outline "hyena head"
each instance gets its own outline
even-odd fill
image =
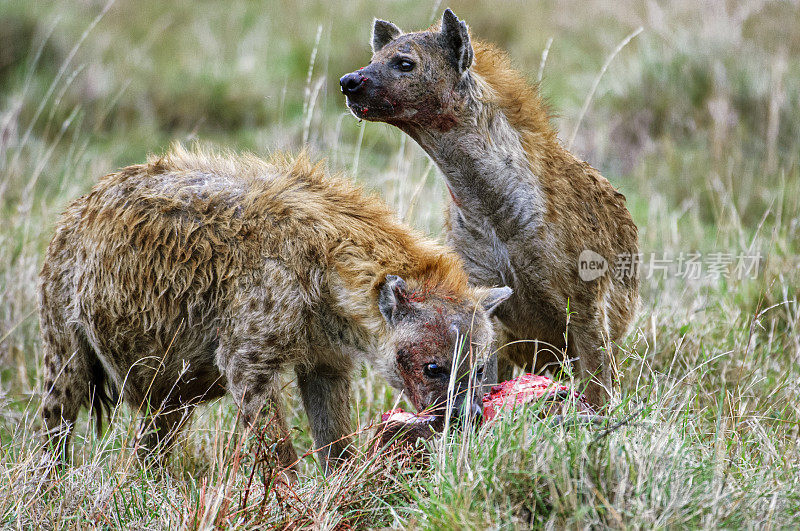
[[[348,107],[357,118],[390,123],[404,129],[419,125],[446,131],[459,122],[459,116],[469,95],[469,79],[466,73],[473,61],[473,52],[466,24],[458,19],[448,8],[442,18],[441,29],[403,34],[399,28],[390,22],[375,19],[372,40],[373,57],[368,65],[340,78],[341,90],[346,96]]]
[[[443,420],[448,407],[448,396],[452,397],[449,406],[453,417],[458,417],[465,413],[478,416],[482,411],[480,386],[482,382],[482,367],[493,350],[494,334],[490,317],[495,308],[512,294],[511,288],[470,288],[467,297],[455,297],[425,286],[409,287],[403,279],[394,275],[388,275],[379,292],[378,304],[380,311],[387,323],[388,337],[382,347],[387,379],[397,387],[404,389],[417,410],[431,413]]]

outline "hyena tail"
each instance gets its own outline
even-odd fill
[[[89,388],[90,398],[90,412],[95,416],[95,425],[98,438],[102,436],[103,426],[104,419],[109,420],[114,406],[118,403],[119,397],[118,391],[112,379],[109,378],[105,369],[94,351],[91,351]]]

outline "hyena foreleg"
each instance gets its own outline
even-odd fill
[[[594,322],[583,326],[572,325],[569,334],[569,349],[571,358],[576,358],[577,377],[585,387],[585,394],[590,404],[597,408],[602,408],[615,393],[615,386],[617,385],[616,368],[613,363],[612,346],[608,338],[604,336],[600,322]]]
[[[351,425],[350,418],[350,382],[352,365],[348,360],[337,367],[320,363],[309,370],[297,372],[299,385],[305,409],[307,413],[316,447],[320,450],[326,473],[330,472],[337,463],[351,455],[349,446]]]
[[[266,440],[275,445],[278,463],[290,482],[295,479],[299,460],[291,441],[290,434],[282,408],[280,378],[280,362],[271,360],[277,360],[281,357],[276,353],[253,350],[254,346],[244,343],[234,352],[227,356],[218,351],[218,359],[228,359],[225,371],[229,390],[233,396],[234,402],[239,405],[242,425],[250,427],[260,433]],[[220,350],[225,347],[221,343]]]

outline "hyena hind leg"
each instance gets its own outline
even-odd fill
[[[107,376],[93,349],[84,336],[77,330],[50,326],[43,329],[44,364],[41,412],[43,420],[48,447],[62,458],[66,456],[68,442],[79,412],[84,405],[90,407],[95,414],[97,433],[102,433],[102,416],[111,408],[112,402],[106,387]]]

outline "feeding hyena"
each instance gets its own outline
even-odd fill
[[[577,363],[577,375],[587,384],[586,393],[593,405],[604,405],[618,382],[612,345],[623,337],[633,318],[638,300],[638,274],[634,260],[638,252],[637,229],[625,205],[625,197],[594,169],[561,146],[536,88],[511,66],[507,55],[490,44],[471,40],[467,26],[446,9],[440,26],[407,35],[390,22],[375,20],[372,41],[373,56],[369,65],[340,79],[349,108],[356,118],[393,124],[412,137],[439,166],[451,195],[446,220],[447,240],[461,255],[473,284],[510,286],[515,292],[495,313],[500,325],[499,343],[508,343],[501,351],[500,378],[510,377],[508,360],[536,371],[559,360],[561,350]],[[612,266],[619,257],[629,257],[634,263],[623,275],[607,274],[586,282],[580,278],[578,267],[581,252],[591,250]]]
[[[278,462],[288,468],[298,463],[280,407],[279,371],[293,368],[317,448],[324,448],[325,463],[349,455],[351,372],[358,361],[367,360],[394,387],[405,390],[416,408],[441,414],[451,376],[455,379],[454,412],[475,411],[474,400],[467,396],[479,351],[490,348],[494,336],[489,316],[511,289],[471,287],[458,256],[396,221],[384,203],[301,157],[294,160],[212,155],[176,149],[166,155],[103,177],[89,193],[70,204],[58,223],[40,275],[40,316],[44,349],[44,422],[55,443],[64,446],[80,408],[89,405],[102,423],[102,408],[109,406],[108,388],[117,389],[129,406],[143,414],[144,448],[167,450],[195,404],[231,392],[246,426],[257,422],[269,409],[267,428],[277,441]],[[457,343],[464,347],[459,362],[453,363]]]

